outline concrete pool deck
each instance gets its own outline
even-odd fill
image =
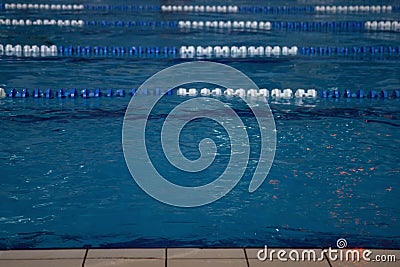
[[[321,261],[288,261],[284,262],[278,260],[277,254],[273,254],[273,260],[260,261],[257,257],[258,249],[243,248],[211,249],[206,248],[202,249],[192,248],[162,248],[158,249],[68,249],[46,250],[6,250],[0,251],[0,267],[106,267],[110,266],[117,267],[137,266],[150,267],[182,267],[213,266],[252,267],[271,266],[275,267],[286,266],[336,267],[347,266],[399,266],[400,256],[400,250],[378,250],[370,249],[373,253],[372,259],[376,255],[395,255],[396,262],[380,262],[372,261],[368,262],[364,261],[357,262],[349,261],[331,261],[326,253]],[[303,249],[296,249],[284,248],[287,252],[295,250],[301,255]],[[315,249],[317,256],[321,253],[321,249]],[[281,249],[274,248],[276,251]]]

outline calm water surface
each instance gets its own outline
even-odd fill
[[[277,129],[277,151],[271,171],[261,188],[250,195],[247,190],[256,162],[259,146],[253,118],[237,99],[220,98],[239,111],[252,139],[250,161],[243,178],[229,194],[215,203],[192,209],[177,208],[162,204],[145,194],[132,179],[124,160],[121,136],[123,117],[129,101],[129,96],[124,98],[74,99],[0,99],[0,248],[126,247],[203,246],[211,247],[262,246],[325,247],[335,246],[337,238],[346,238],[350,246],[400,248],[399,194],[400,186],[400,163],[398,150],[400,143],[400,101],[373,99],[308,100],[301,103],[295,100],[270,102]],[[331,33],[272,31],[268,33],[200,31],[120,29],[95,27],[79,29],[59,28],[0,27],[0,43],[22,44],[175,46],[186,45],[274,45],[323,46],[400,45],[399,33]],[[400,87],[400,60],[382,58],[354,59],[346,57],[292,57],[263,59],[217,60],[244,72],[262,88],[322,88],[391,90]],[[0,60],[0,85],[5,88],[135,88],[161,69],[186,61],[181,59],[79,57],[67,58],[18,58],[2,56]],[[206,19],[257,20],[326,21],[339,20],[398,19],[398,13],[382,14],[313,15],[309,14],[284,15],[238,14],[233,15],[165,14],[154,12],[130,13],[113,11],[109,12],[64,12],[56,17],[61,19],[124,20],[151,20]],[[230,149],[229,140],[223,128],[207,120],[192,122],[182,133],[182,151],[191,159],[199,156],[198,141],[209,136],[218,144],[219,153],[223,155]],[[214,180],[227,163],[227,158],[222,156],[208,171],[193,178],[175,170],[164,160],[160,159],[156,166],[170,175],[171,181],[183,184],[201,184]],[[157,130],[171,107],[183,101],[179,96],[167,96],[166,105],[157,107],[160,115],[149,120],[153,130],[148,132],[157,145]],[[52,18],[55,12],[15,11],[0,11],[0,18]],[[161,146],[153,145],[148,149],[155,162],[162,151]],[[269,1],[269,5],[301,5],[295,1]],[[145,4],[166,4],[170,2],[151,1]],[[237,5],[253,5],[240,0]],[[115,0],[101,3],[117,4]]]

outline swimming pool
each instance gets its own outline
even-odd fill
[[[335,246],[337,238],[346,238],[351,247],[400,248],[398,195],[400,166],[398,157],[400,103],[398,98],[324,98],[320,96],[309,99],[269,99],[277,130],[277,147],[274,162],[266,180],[256,192],[250,194],[247,190],[257,160],[250,160],[244,176],[235,188],[224,197],[209,205],[187,209],[162,204],[145,194],[131,177],[124,159],[121,133],[124,115],[130,99],[128,91],[137,87],[156,72],[178,63],[197,60],[193,58],[182,59],[179,54],[160,55],[108,53],[78,55],[67,50],[48,56],[20,56],[3,54],[0,58],[0,86],[7,90],[29,88],[30,98],[0,98],[1,134],[0,166],[1,171],[0,216],[0,248],[123,247],[237,247],[283,246],[300,247],[320,247]],[[399,32],[339,29],[310,30],[275,28],[267,31],[204,29],[89,25],[77,27],[2,25],[0,29],[0,43],[36,45],[123,47],[176,47],[179,53],[179,46],[299,46],[299,53],[295,55],[252,57],[216,57],[204,58],[234,67],[250,77],[261,88],[316,88],[319,93],[325,89],[378,91],[399,89],[400,68],[398,50],[391,53],[352,52],[313,54],[309,52],[301,53],[301,47],[338,47],[389,46],[396,49],[400,46]],[[253,12],[249,10],[232,14],[163,12],[154,9],[126,10],[117,8],[105,10],[95,8],[76,11],[1,10],[0,18],[81,20],[88,21],[171,21],[258,20],[302,22],[398,20],[398,12],[364,12],[330,13],[299,9],[295,12]],[[197,143],[203,138],[210,137],[217,143],[221,157],[206,173],[192,177],[177,171],[158,156],[162,151],[158,142],[160,124],[173,106],[192,97],[177,97],[176,92],[165,97],[165,102],[149,121],[153,143],[149,151],[159,162],[159,168],[170,175],[171,181],[184,185],[198,185],[211,181],[226,165],[226,152],[230,149],[229,140],[222,128],[208,120],[198,120],[182,132],[182,150],[190,158],[198,157]],[[56,98],[58,88],[96,89],[126,89],[126,97]],[[252,138],[250,159],[255,159],[259,149],[254,118],[239,99],[220,96],[239,113]],[[326,5],[319,1],[269,1],[266,7]],[[53,89],[54,99],[32,98],[34,88]],[[88,5],[125,5],[124,1],[84,2]],[[237,1],[236,6],[255,6],[254,2]],[[171,4],[149,1],[146,6],[158,6]],[[386,1],[381,4],[395,5],[395,1]],[[222,4],[208,1],[204,5]],[[349,2],[336,2],[338,6]],[[257,106],[259,99],[251,103]]]

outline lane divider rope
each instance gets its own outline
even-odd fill
[[[223,5],[219,6],[211,5],[162,5],[161,7],[161,11],[164,12],[191,12],[212,13],[236,13],[240,10],[238,6],[234,5],[226,5],[228,6]]]
[[[360,5],[340,6],[330,5],[332,6],[326,5],[328,6],[315,6],[315,11],[319,13],[389,13],[393,11],[393,7],[390,5]]]
[[[152,89],[144,89],[140,91],[136,89],[101,89],[97,88],[93,89],[84,89],[78,90],[75,88],[67,89],[63,88],[57,89],[41,89],[37,88],[30,91],[26,88],[15,89],[11,88],[6,91],[4,88],[0,88],[0,98],[8,97],[11,98],[26,98],[30,97],[37,98],[75,98],[79,97],[86,98],[113,97],[113,96],[124,97],[128,94],[132,96],[136,94],[147,95],[162,95],[195,96],[224,96],[255,97],[262,97],[278,99],[307,98],[353,98],[372,98],[391,99],[396,98],[400,99],[400,89],[388,90],[372,90],[368,91],[361,89],[353,91],[349,89],[343,90],[339,90],[336,88],[317,90],[313,88],[305,90],[301,88],[294,90],[289,88],[283,89],[276,88],[271,90],[265,88],[259,89],[245,89],[241,88],[235,89],[229,88],[225,89],[217,88],[204,88],[200,89],[192,88],[187,89],[183,88],[165,90],[160,88]]]
[[[127,55],[132,56],[176,57],[187,58],[222,57],[225,58],[241,58],[257,56],[259,57],[304,55],[317,56],[354,56],[375,55],[400,56],[400,46],[362,46],[340,47],[318,47],[280,46],[196,46],[164,47],[150,47],[132,46],[126,47],[114,46],[110,47],[106,46],[59,46],[53,45],[49,46],[43,45],[14,45],[8,44],[4,45],[0,44],[0,55],[21,57],[40,56],[121,56]]]
[[[365,29],[370,30],[389,31],[400,31],[400,22],[398,21],[366,21],[364,24]]]
[[[161,5],[161,12],[190,12],[213,13],[237,13],[235,12],[244,13],[261,13],[284,14],[313,13],[311,12],[338,13],[390,13],[398,10],[398,7],[394,7],[390,5],[365,5],[321,6],[266,6],[262,7],[258,6],[226,6],[188,5]]]
[[[73,27],[93,26],[106,27],[142,27],[154,29],[155,28],[170,28],[193,29],[236,29],[241,30],[245,29],[258,30],[267,30],[310,31],[361,31],[365,30],[370,31],[391,31],[400,32],[400,21],[342,21],[320,22],[311,22],[303,21],[299,22],[279,21],[191,21],[129,21],[86,21],[77,19],[73,20],[39,19],[32,20],[28,19],[0,19],[0,26],[57,26],[64,27],[68,26]]]
[[[111,10],[116,11],[155,11],[179,13],[180,12],[211,13],[256,13],[279,14],[319,13],[388,13],[400,11],[400,6],[384,5],[319,5],[315,6],[311,5],[303,6],[248,6],[226,5],[140,5],[94,5],[72,4],[54,4],[32,3],[0,3],[0,9],[7,10],[51,10],[78,11],[84,10],[101,11]]]
[[[85,25],[85,22],[82,20],[67,20],[45,19],[33,19],[35,20],[27,19],[0,19],[0,26],[4,26],[2,25],[9,26],[64,26],[81,27]]]
[[[25,9],[34,10],[84,10],[85,6],[81,4],[49,4],[29,3],[4,3],[0,5],[1,8],[5,10],[16,10],[14,9],[23,10],[27,10]]]
[[[277,21],[178,21],[178,28],[194,29],[203,28],[226,29],[237,29],[270,30],[282,29],[287,30],[322,31],[326,31],[347,30],[360,31],[365,29],[369,30],[390,31],[400,31],[400,21],[343,21],[321,22],[299,22]]]

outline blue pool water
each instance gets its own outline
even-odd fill
[[[263,185],[251,195],[247,189],[255,167],[259,144],[254,118],[238,99],[220,98],[238,111],[252,139],[250,161],[243,178],[231,192],[216,202],[196,208],[179,208],[160,203],[143,192],[132,178],[124,160],[121,134],[124,115],[130,96],[120,98],[76,99],[0,99],[0,248],[125,247],[174,247],[179,246],[226,247],[239,246],[258,247],[265,246],[320,247],[335,246],[337,238],[346,238],[349,246],[389,248],[400,248],[400,210],[399,206],[400,168],[398,149],[400,141],[400,99],[315,99],[270,101],[277,131],[277,150],[271,170]],[[273,45],[324,46],[400,45],[399,32],[305,32],[273,31],[266,33],[205,31],[170,29],[85,28],[81,29],[0,26],[0,43],[22,44],[121,45],[164,46],[197,45]],[[396,58],[375,57],[361,58],[333,56],[329,57],[276,57],[260,59],[213,59],[240,70],[254,80],[260,87],[272,88],[363,89],[391,90],[400,88],[400,61]],[[0,56],[0,88],[135,88],[156,72],[186,60],[175,58],[103,57],[16,57]],[[294,15],[232,14],[167,14],[151,11],[131,13],[119,11],[95,12],[42,12],[0,11],[0,18],[46,18],[116,20],[138,19],[159,21],[185,19],[207,20],[220,19],[242,20],[253,19],[304,21],[399,19],[399,13],[377,14],[298,14]],[[175,170],[164,160],[159,161],[158,169],[168,174],[171,181],[184,185],[199,185],[212,181],[226,165],[229,140],[222,128],[207,120],[199,120],[189,125],[182,133],[182,151],[192,160],[199,156],[197,145],[202,138],[209,137],[214,139],[222,156],[208,171],[193,178]],[[162,151],[157,141],[157,131],[170,108],[189,98],[165,95],[165,103],[157,108],[158,116],[151,117],[149,138],[155,142],[148,147],[154,161]],[[267,1],[270,6],[302,5],[311,1]],[[100,1],[107,4],[133,3],[129,1]],[[169,4],[169,2],[148,1],[149,5]],[[257,5],[252,2],[238,1],[236,5]],[[381,4],[393,4],[396,2],[383,0]],[[219,4],[208,0],[204,4]],[[341,5],[349,1],[334,1]],[[350,1],[358,5],[362,1]]]

